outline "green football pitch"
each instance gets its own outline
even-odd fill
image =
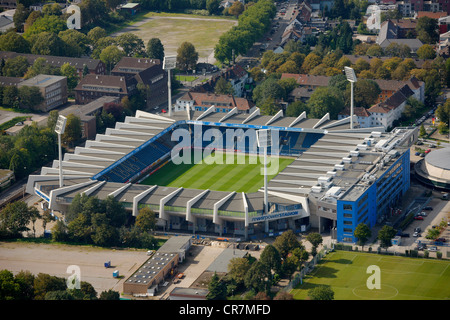
[[[303,283],[291,291],[295,299],[307,299],[308,290],[320,285],[330,286],[334,293],[334,300],[450,300],[450,261],[420,258],[414,258],[357,252],[336,251],[328,254],[316,267],[313,271],[303,279]],[[373,265],[379,267],[381,289],[368,289],[366,282],[374,273],[367,271],[368,267]]]
[[[192,155],[191,164],[176,164],[169,162],[157,171],[142,181],[141,184],[188,188],[193,189],[206,189],[218,191],[255,192],[259,189],[264,186],[264,177],[261,173],[263,166],[262,160],[258,156],[246,155],[242,155],[240,160],[235,153],[233,161],[227,161],[226,154],[216,152],[213,156],[217,159],[222,159],[221,163],[208,164],[209,159],[212,155],[194,164],[194,155]],[[275,176],[295,159],[282,157],[276,159],[278,162],[278,170],[273,174],[268,174],[268,181]],[[270,163],[268,159],[268,168],[270,169]]]

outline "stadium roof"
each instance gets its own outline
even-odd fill
[[[273,128],[286,131],[318,133],[322,137],[269,182],[268,186],[270,202],[288,205],[301,203],[306,206],[305,197],[312,194],[317,197],[326,197],[329,185],[339,187],[341,191],[351,197],[356,197],[359,189],[353,186],[371,182],[365,174],[384,156],[383,150],[392,149],[390,141],[402,139],[404,132],[398,129],[391,133],[383,133],[384,128],[365,128],[349,129],[349,118],[337,121],[329,119],[328,114],[321,119],[309,119],[304,112],[298,117],[283,117],[281,112],[274,116],[262,116],[258,108],[251,114],[239,114],[235,108],[227,114],[214,112],[213,107],[203,112],[192,111],[175,113],[170,119],[167,115],[159,115],[138,111],[135,117],[126,117],[125,121],[116,124],[115,128],[108,128],[104,134],[98,134],[95,140],[88,140],[84,147],[76,147],[74,153],[66,153],[62,162],[64,178],[64,187],[59,188],[59,161],[54,161],[52,167],[43,167],[40,175],[30,175],[26,189],[28,193],[36,193],[47,200],[51,209],[53,205],[69,204],[76,194],[83,193],[104,198],[113,195],[137,215],[138,206],[145,205],[160,209],[166,206],[183,208],[198,209],[214,210],[216,216],[217,210],[235,213],[253,212],[264,210],[263,192],[247,193],[190,189],[111,182],[97,180],[106,172],[115,165],[133,156],[134,152],[140,148],[150,144],[160,136],[182,124],[205,124],[216,126],[247,128]],[[186,215],[188,221],[190,213],[180,210],[179,215]],[[382,147],[377,146],[379,141],[386,141]],[[399,148],[402,144],[396,143],[394,148]]]

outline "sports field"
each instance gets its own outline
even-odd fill
[[[264,176],[260,174],[263,166],[258,156],[242,155],[245,161],[239,160],[237,155],[234,156],[234,160],[231,164],[227,164],[226,157],[223,153],[216,153],[216,157],[221,154],[223,160],[221,165],[220,163],[207,164],[208,158],[204,159],[198,163],[191,162],[191,164],[176,164],[170,162],[140,183],[143,184],[197,189],[207,189],[219,191],[254,192],[264,186]],[[278,158],[279,164],[277,173],[268,176],[268,180],[274,177],[278,172],[282,170],[294,160],[293,158]]]
[[[295,299],[307,299],[307,291],[318,285],[329,285],[334,292],[334,300],[450,300],[450,260],[444,260],[402,257],[358,252],[336,251],[328,254],[316,267],[314,271],[305,278],[301,284],[291,291]],[[379,266],[381,289],[368,289],[366,282],[373,272],[367,273],[367,268],[372,265]]]

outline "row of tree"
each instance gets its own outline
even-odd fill
[[[111,290],[103,291],[97,298],[97,293],[93,286],[89,283],[84,281],[80,281],[80,289],[72,289],[68,286],[65,278],[54,276],[44,273],[40,273],[35,275],[28,271],[20,271],[15,275],[7,269],[0,270],[0,300],[89,300],[119,300],[120,296],[119,292]]]
[[[224,33],[219,39],[219,41],[215,47],[215,58],[219,61],[228,63],[233,61],[236,56],[246,54],[253,44],[258,40],[267,32],[276,13],[276,8],[272,0],[259,0],[258,2],[248,7],[239,17],[237,26],[233,26],[230,30]]]
[[[252,296],[258,299],[272,296],[271,287],[277,283],[282,277],[290,279],[295,272],[301,270],[308,259],[310,255],[315,256],[317,252],[317,248],[322,242],[322,238],[320,234],[316,233],[309,233],[306,239],[312,244],[311,253],[307,251],[304,246],[297,238],[291,229],[276,238],[273,245],[267,245],[262,252],[258,260],[251,256],[247,256],[242,258],[233,258],[228,265],[228,274],[220,279],[216,275],[212,278],[209,287],[209,293],[207,298],[211,300],[222,300],[229,296],[240,294],[245,295],[247,299]],[[279,300],[292,299],[292,296],[283,292],[282,294],[276,296],[274,299]]]

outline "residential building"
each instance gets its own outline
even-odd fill
[[[17,1],[15,0],[0,0],[0,8],[7,9],[16,9],[17,5]]]
[[[60,106],[67,103],[68,96],[67,81],[67,77],[61,76],[40,74],[32,78],[17,83],[18,88],[26,86],[31,87],[38,87],[40,90],[44,100],[39,106],[33,107],[37,110],[40,110],[44,112],[47,112]]]
[[[204,111],[211,107],[211,106],[215,106],[215,112],[222,112],[227,113],[236,107],[238,113],[250,113],[254,111],[256,107],[252,102],[244,98],[236,97],[232,95],[228,95],[209,93],[188,92],[176,100],[175,112],[180,111],[185,111],[188,106],[191,110],[200,111]]]
[[[407,45],[411,49],[411,53],[415,54],[417,51],[423,44],[419,39],[415,38],[407,39],[409,38],[399,38],[403,33],[401,29],[398,24],[396,24],[391,20],[386,20],[381,25],[380,31],[378,35],[376,43],[380,45],[382,49],[386,49],[391,43],[396,43],[402,45]]]
[[[9,30],[13,28],[15,28],[14,23],[12,19],[12,17],[1,15],[0,18],[0,32],[6,33]]]
[[[5,60],[19,56],[24,56],[27,60],[30,65],[34,63],[36,59],[41,58],[46,59],[46,63],[53,67],[59,68],[66,63],[68,63],[72,66],[76,68],[79,78],[83,77],[84,67],[86,64],[89,74],[105,74],[106,70],[105,64],[101,60],[97,59],[85,58],[67,57],[57,56],[41,55],[20,53],[5,51],[0,51],[0,58]]]
[[[129,78],[121,76],[105,75],[98,75],[88,74],[82,79],[74,90],[75,94],[75,100],[77,104],[86,104],[103,96],[109,96],[118,97],[120,100],[126,96],[132,95],[137,89],[137,82],[135,78]]]
[[[130,80],[130,79],[134,78],[137,83],[145,85],[147,88],[147,107],[153,107],[167,102],[168,98],[168,75],[166,71],[162,69],[161,61],[157,59],[142,58],[128,57],[123,57],[115,66],[111,72],[111,75],[125,77]]]

